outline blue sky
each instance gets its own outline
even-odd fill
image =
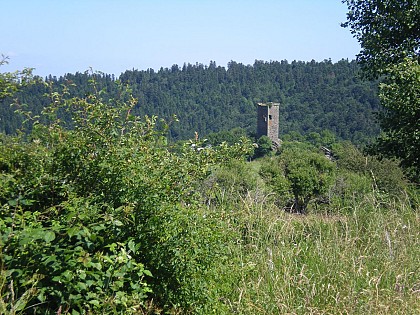
[[[2,0],[0,6],[0,53],[10,57],[10,65],[1,67],[0,71],[12,71],[28,67],[35,68],[35,74],[43,76],[50,74],[58,76],[68,73],[83,72],[91,67],[95,70],[117,75],[128,69],[140,69],[170,67],[174,64],[197,63],[209,64],[211,60],[222,67],[232,60],[246,64],[253,64],[255,60],[300,60],[305,61],[331,59],[335,61],[345,58],[354,59],[361,48],[348,29],[341,28],[340,23],[345,21],[347,8],[340,0],[244,0],[240,1],[218,0],[148,0],[8,0]]]

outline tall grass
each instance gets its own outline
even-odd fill
[[[226,299],[231,306],[230,313],[245,314],[417,314],[420,309],[420,216],[419,209],[413,209],[405,198],[398,201],[386,200],[373,192],[342,214],[330,215],[314,214],[305,216],[289,214],[277,208],[272,203],[254,202],[252,198],[243,201],[242,205],[234,215],[236,228],[241,229],[242,239],[232,250],[238,266],[232,279],[240,278],[237,287]]]

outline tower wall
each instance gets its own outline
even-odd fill
[[[269,102],[271,103],[258,103],[258,107],[257,114],[258,115],[257,122],[257,138],[258,138],[264,135],[268,136],[273,142],[277,143],[279,140],[279,103],[275,103]]]

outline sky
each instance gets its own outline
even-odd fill
[[[150,68],[156,70],[186,63],[207,65],[212,61],[221,66],[226,66],[229,61],[252,65],[255,60],[272,61],[289,60],[314,61],[354,59],[361,47],[348,30],[339,25],[346,20],[347,6],[338,0],[138,0],[0,0],[0,53],[9,57],[9,64],[0,68],[0,72],[20,70],[26,67],[35,68],[34,74],[44,77],[48,75],[60,76],[68,73],[83,72],[91,69],[118,76],[126,70],[136,69],[143,70]]]

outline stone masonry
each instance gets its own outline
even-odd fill
[[[258,103],[258,107],[257,130],[257,139],[264,135],[270,138],[274,144],[279,145],[279,103],[267,102],[269,103]]]

